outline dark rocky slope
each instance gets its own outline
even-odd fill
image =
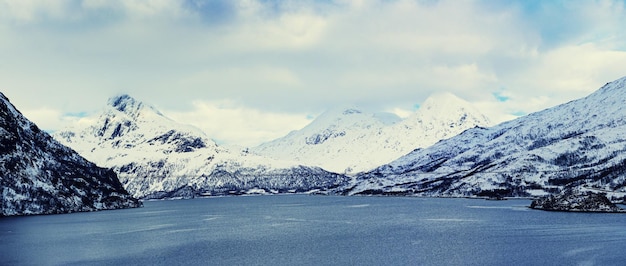
[[[42,131],[33,123],[28,120],[14,107],[4,95],[0,92],[0,216],[67,213],[74,212],[137,207],[141,205],[139,201],[130,196],[122,186],[113,170],[101,168],[83,158],[71,149],[64,146],[56,141],[48,134]]]

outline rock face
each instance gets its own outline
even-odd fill
[[[82,155],[100,165],[112,168],[118,175],[123,185],[133,196],[146,199],[161,198],[190,198],[203,195],[217,195],[242,194],[250,192],[263,193],[302,192],[335,188],[348,182],[349,178],[345,176],[328,172],[318,167],[309,167],[290,162],[275,160],[251,154],[247,150],[233,151],[218,145],[197,128],[179,123],[168,118],[155,108],[126,95],[110,98],[102,113],[85,119],[90,123],[77,125],[53,134],[56,139],[74,149]]]
[[[626,212],[626,210],[620,208],[614,204],[605,196],[601,194],[588,191],[581,191],[568,189],[561,193],[539,198],[532,201],[530,208],[549,211],[559,211],[582,212]]]
[[[25,118],[9,101],[1,92],[0,95],[0,216],[50,214],[137,207],[142,204],[129,195],[122,186],[114,172],[108,169],[101,168],[83,158],[71,149],[62,145]]]
[[[401,194],[425,196],[523,197],[540,196],[559,192],[566,187],[584,187],[611,192],[610,197],[621,198],[626,191],[626,116],[626,77],[607,84],[587,97],[573,101],[488,128],[472,128],[456,136],[439,142],[427,148],[414,151],[392,162],[367,173],[357,176],[357,184],[343,191],[346,194]]]
[[[449,93],[441,93],[430,96],[419,108],[416,112],[403,119],[391,113],[369,113],[356,107],[344,108],[339,108],[327,111],[301,130],[294,131],[286,136],[250,149],[255,153],[277,159],[292,160],[308,165],[315,165],[334,172],[353,174],[369,170],[392,161],[418,148],[425,148],[440,140],[452,137],[467,129],[479,126],[487,126],[491,124],[485,116],[469,103]]]

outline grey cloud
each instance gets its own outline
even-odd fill
[[[595,86],[619,77],[617,71],[626,67],[623,56],[614,44],[624,44],[624,30],[611,25],[624,25],[620,6],[610,7],[577,8],[570,10],[567,17],[575,22],[550,26],[546,18],[554,12],[538,9],[522,10],[519,4],[494,4],[488,1],[365,1],[363,7],[346,1],[190,1],[68,1],[57,7],[27,7],[21,22],[17,23],[18,13],[0,12],[0,24],[0,89],[24,109],[36,109],[42,106],[59,109],[59,113],[91,111],[103,105],[109,96],[123,92],[169,110],[188,111],[193,100],[212,101],[229,99],[249,108],[278,113],[318,113],[335,105],[354,104],[373,108],[410,108],[435,91],[450,91],[470,101],[496,101],[490,93],[504,86],[514,97],[507,104],[527,113],[544,108],[581,94],[581,88]],[[589,73],[569,89],[550,79],[579,79],[582,73]],[[593,32],[606,33],[614,30],[615,37],[594,42],[591,38]],[[562,65],[550,61],[567,59],[583,53],[578,62]],[[546,38],[549,32],[564,29],[554,41]],[[46,16],[27,21],[27,15],[48,12]],[[531,99],[549,95],[549,100],[530,104]],[[592,45],[582,46],[577,40],[585,40]],[[572,30],[581,24],[589,26]],[[588,14],[582,18],[573,14]]]

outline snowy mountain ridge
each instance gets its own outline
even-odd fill
[[[78,123],[54,134],[53,136],[82,154],[87,158],[98,163],[106,161],[124,160],[123,157],[128,156],[128,153],[120,153],[119,150],[126,150],[130,152],[138,145],[145,143],[151,144],[152,149],[134,151],[139,153],[146,152],[141,156],[150,156],[152,152],[163,153],[169,153],[173,151],[183,151],[190,152],[194,150],[203,148],[218,153],[221,149],[200,130],[194,127],[177,123],[166,117],[162,113],[152,106],[142,103],[127,95],[120,95],[109,99],[106,107],[97,119],[89,118],[85,119],[97,121],[85,127]]]
[[[534,196],[555,193],[569,187],[610,192],[616,197],[626,192],[626,137],[621,133],[626,131],[626,77],[609,83],[587,97],[573,101],[488,128],[476,128],[468,130],[457,136],[442,141],[428,148],[416,151],[367,173],[360,175],[356,185],[343,192],[347,194],[401,194],[429,196]]]
[[[43,214],[64,213],[72,212],[137,207],[141,205],[138,201],[130,196],[123,188],[114,172],[98,167],[85,159],[69,148],[62,145],[23,116],[1,92],[0,95],[0,216]]]
[[[449,93],[441,93],[430,96],[417,111],[406,118],[402,119],[391,113],[368,113],[356,107],[343,108],[327,111],[301,130],[294,131],[284,137],[260,145],[251,149],[255,153],[277,159],[290,160],[315,165],[336,172],[351,174],[369,170],[398,158],[418,148],[423,148],[429,146],[442,139],[451,137],[467,129],[477,126],[486,126],[490,124],[488,119],[469,103]]]
[[[266,158],[249,153],[245,150],[239,151],[232,151],[218,145],[197,128],[175,122],[165,116],[155,108],[138,101],[127,95],[121,95],[110,99],[102,112],[96,117],[87,119],[96,121],[83,126],[79,124],[53,134],[57,139],[102,166],[111,168],[118,173],[121,182],[130,193],[139,198],[190,197],[201,195],[219,195],[233,193],[244,193],[252,191],[266,193],[297,191],[301,192],[338,186],[348,181],[347,177],[328,172],[316,167],[309,167],[294,163]]]

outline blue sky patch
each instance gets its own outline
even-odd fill
[[[88,112],[84,112],[84,111],[82,112],[73,112],[65,113],[64,116],[67,117],[75,117],[80,118],[87,117],[89,115]]]
[[[504,93],[500,92],[493,92],[492,94],[497,101],[501,102],[505,102],[509,100],[511,98],[502,94]]]
[[[236,9],[234,5],[233,1],[214,0],[185,0],[183,6],[188,9],[198,14],[205,23],[212,24],[219,24],[227,22],[233,19],[236,15]]]

